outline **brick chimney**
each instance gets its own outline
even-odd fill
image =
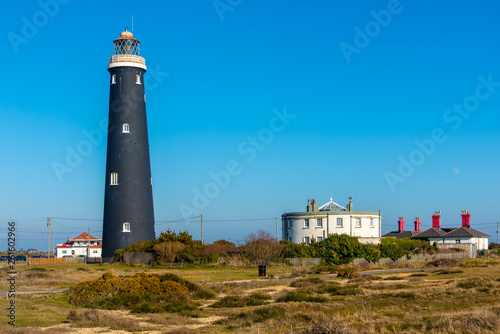
[[[441,227],[441,211],[436,211],[434,215],[432,217],[433,224],[432,227],[440,229]]]
[[[404,225],[405,221],[404,221],[403,217],[399,217],[398,226],[398,232],[403,232],[404,230]]]
[[[421,231],[421,222],[419,218],[420,217],[416,217],[415,221],[414,222],[415,227],[414,230],[417,231]]]
[[[470,212],[469,214],[467,210],[463,210],[461,211],[462,221],[462,227],[470,227]]]

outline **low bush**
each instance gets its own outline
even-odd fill
[[[133,276],[122,276],[118,277],[108,273],[104,273],[101,277],[95,280],[85,281],[72,286],[67,292],[70,303],[91,308],[112,309],[127,309],[137,313],[143,313],[180,312],[188,310],[195,310],[196,304],[191,301],[191,298],[197,295],[207,298],[213,297],[214,293],[206,290],[195,284],[172,274],[158,275],[143,273],[138,273]]]
[[[457,287],[459,288],[468,289],[476,288],[477,289],[488,289],[494,287],[494,285],[492,281],[488,279],[484,279],[480,278],[481,279],[468,279],[457,283]]]
[[[239,296],[227,296],[222,298],[216,302],[209,306],[212,308],[236,308],[248,306],[256,306],[268,304],[267,300],[272,298],[268,295],[260,293],[255,293],[248,296],[243,297]]]
[[[277,299],[276,302],[309,302],[322,303],[327,302],[330,300],[329,299],[323,296],[312,295],[304,293],[292,291]]]
[[[363,293],[362,290],[358,286],[354,285],[341,286],[331,285],[326,285],[319,287],[316,291],[319,293],[328,293],[333,296],[338,295],[359,295]]]
[[[460,265],[462,263],[458,260],[454,259],[439,259],[432,261],[429,262],[424,266],[429,267],[452,267]]]
[[[415,299],[417,298],[417,294],[412,292],[400,292],[395,294],[394,293],[394,297],[399,298],[411,299]]]
[[[310,278],[306,279],[302,279],[295,281],[290,284],[290,287],[308,287],[323,283],[321,282],[323,281],[319,278]]]
[[[459,269],[455,270],[441,269],[442,270],[437,270],[432,272],[438,275],[447,275],[451,274],[464,273],[464,271]]]
[[[356,278],[360,277],[360,273],[359,275],[354,269],[348,268],[343,270],[338,271],[338,277],[343,278],[347,278],[349,279]]]

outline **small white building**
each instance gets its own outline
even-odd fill
[[[101,257],[102,245],[102,239],[98,238],[92,236],[87,233],[83,233],[78,236],[72,239],[68,239],[66,243],[58,245],[56,248],[56,257],[59,258],[71,256],[72,257],[76,257],[82,255],[93,258],[97,257]]]
[[[346,208],[334,202],[331,197],[329,202],[320,207],[316,204],[314,199],[308,202],[307,207],[305,212],[298,212],[286,213],[282,215],[282,240],[287,240],[293,243],[304,243],[309,244],[313,239],[320,241],[326,238],[331,234],[346,234],[353,237],[357,237],[360,242],[365,243],[372,243],[376,244],[380,242],[381,232],[381,216],[379,212],[369,211],[353,211],[352,197],[349,197],[349,203]]]
[[[437,211],[432,217],[433,223],[432,227],[413,236],[414,239],[422,239],[426,240],[432,245],[435,241],[438,246],[466,245],[470,245],[472,257],[475,257],[476,252],[480,250],[484,250],[488,249],[488,238],[492,236],[471,227],[470,220],[470,213],[466,210],[462,210],[462,227],[454,228],[441,228],[441,212]]]

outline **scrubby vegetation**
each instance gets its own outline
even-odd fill
[[[382,239],[382,243],[378,245],[366,244],[361,244],[357,238],[346,235],[331,235],[318,243],[313,239],[310,245],[302,244],[294,244],[288,241],[279,242],[269,233],[261,230],[247,235],[241,245],[236,245],[228,241],[220,240],[210,244],[202,244],[196,241],[186,232],[177,233],[168,229],[167,232],[162,232],[156,240],[148,241],[140,241],[128,246],[123,250],[117,250],[115,254],[115,260],[121,260],[124,253],[154,253],[155,265],[161,265],[179,263],[195,264],[199,265],[208,264],[229,264],[234,263],[255,265],[277,263],[286,263],[291,258],[321,258],[323,264],[328,266],[346,264],[357,258],[363,258],[370,263],[374,263],[383,258],[389,258],[395,261],[404,256],[411,257],[411,254],[416,254],[424,252],[434,253],[439,251],[436,245],[432,246],[421,240],[386,238]]]
[[[497,333],[500,326],[500,262],[498,256],[458,261],[456,268],[417,268],[426,271],[379,273],[357,277],[314,277],[316,271],[323,273],[334,268],[338,271],[357,273],[353,265],[337,265],[308,268],[309,277],[288,281],[270,280],[263,284],[235,283],[245,278],[257,278],[257,269],[204,266],[188,266],[184,268],[108,266],[79,266],[67,267],[47,266],[43,270],[20,267],[19,277],[24,281],[28,274],[43,273],[49,276],[33,278],[47,287],[58,279],[77,279],[81,282],[72,286],[66,294],[36,295],[20,295],[17,302],[19,323],[16,331],[0,323],[0,333],[42,333],[41,328],[46,328],[44,332],[68,333],[78,328],[87,327],[89,332],[105,332],[116,330],[132,332],[149,331],[168,333],[319,333]],[[234,281],[229,284],[205,285],[193,283],[201,277],[211,283],[222,282],[217,277],[224,277],[224,281]],[[291,277],[293,268],[280,265],[280,275]],[[5,280],[7,272],[0,271],[1,278]]]
[[[73,286],[68,290],[69,302],[76,305],[85,307],[115,310],[120,309],[127,309],[135,313],[185,312],[194,310],[199,305],[192,300],[213,298],[214,294],[191,282],[185,280],[173,274],[155,275],[157,274],[138,273],[132,276],[115,276],[110,273],[104,273],[100,278],[79,283]]]

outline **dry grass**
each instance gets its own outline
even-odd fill
[[[66,332],[74,328],[100,325],[130,332],[156,329],[163,333],[272,333],[334,333],[500,333],[500,262],[498,258],[465,260],[458,268],[411,273],[380,274],[349,279],[338,278],[325,280],[308,279],[291,282],[271,282],[264,284],[228,284],[208,287],[217,294],[217,298],[206,302],[195,312],[198,318],[177,314],[149,314],[133,315],[126,313],[104,313],[70,306],[64,294],[21,296],[18,302],[18,328],[13,331],[4,324],[0,324],[0,333],[64,333],[64,329],[52,326],[50,331],[42,331],[38,328],[56,325],[66,321],[71,310],[76,314]],[[23,270],[24,279],[30,279],[47,288],[55,288],[51,284],[67,284],[74,279],[83,280],[100,276],[104,272],[97,266],[90,266],[83,269],[48,266],[48,270]],[[207,268],[148,269],[151,273],[174,272],[184,278],[197,277],[199,282],[205,273],[207,281],[223,278],[241,281],[244,276],[250,280],[258,278],[258,268]],[[244,299],[257,293],[271,296],[270,304],[261,306],[250,303],[227,305],[222,308],[209,308],[210,305],[228,296]],[[106,269],[116,275],[124,274],[130,275],[147,269],[116,266]],[[291,268],[279,267],[280,274],[291,274]],[[6,301],[0,299],[0,307],[4,308]],[[75,276],[69,278],[61,275]]]

